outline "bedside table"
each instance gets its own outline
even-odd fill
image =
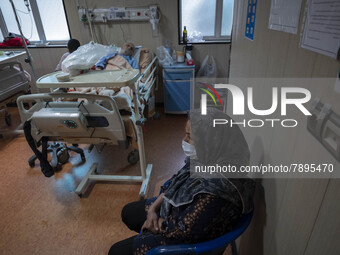
[[[188,66],[184,63],[177,63],[170,66],[163,66],[164,95],[165,107],[165,113],[178,114],[186,114],[190,109],[190,79],[193,82],[195,74],[195,66]]]

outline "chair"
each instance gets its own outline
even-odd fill
[[[176,245],[159,246],[152,249],[147,252],[146,255],[173,254],[223,254],[223,253],[227,246],[240,236],[247,228],[251,222],[253,215],[253,211],[243,216],[240,221],[233,230],[224,235],[213,240],[201,243]]]

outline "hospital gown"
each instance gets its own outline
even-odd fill
[[[114,53],[101,58],[98,62],[95,67],[97,68],[101,67],[99,68],[105,69],[108,60],[113,58],[118,54]],[[133,57],[119,54],[118,55],[122,57],[130,64],[133,69],[138,69],[138,64],[136,60]]]

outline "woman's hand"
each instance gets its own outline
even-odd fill
[[[154,233],[155,234],[157,234],[159,230],[159,226],[158,224],[159,218],[157,214],[154,210],[150,210],[150,208],[147,214],[147,218],[142,227],[142,232],[145,229],[147,229]]]
[[[158,221],[158,225],[159,231],[162,231],[162,223],[166,220],[163,218],[159,218]]]
[[[147,218],[142,227],[142,231],[145,229],[147,229],[151,231],[155,234],[158,233],[161,228],[161,225],[162,221],[159,225],[159,222],[160,218],[158,217],[158,213],[160,209],[163,199],[164,193],[160,194],[153,204],[149,207],[147,215]]]

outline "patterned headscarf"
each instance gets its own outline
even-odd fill
[[[207,108],[207,115],[202,115],[199,110],[190,111],[191,138],[196,149],[197,155],[197,160],[190,159],[191,169],[195,166],[224,165],[231,165],[238,168],[242,165],[248,165],[250,157],[249,148],[240,128],[236,125],[219,125],[213,126],[213,119],[227,120],[230,124],[231,119],[228,115],[214,108]],[[242,202],[243,209],[243,213],[249,213],[253,208],[253,195],[255,186],[255,182],[247,177],[236,174],[227,174],[223,173],[210,178],[206,175],[202,174],[198,175],[194,174],[190,177],[190,165],[189,164],[177,173],[169,182],[164,195],[164,199],[161,208],[161,217],[165,217],[169,215],[172,206],[177,207],[192,202],[196,195],[202,193],[207,193],[216,195],[233,203]],[[233,196],[235,189],[240,197]]]

